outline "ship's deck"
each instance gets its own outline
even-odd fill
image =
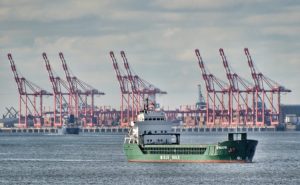
[[[161,145],[153,144],[147,144],[149,145],[144,145],[143,148],[201,148],[210,146],[215,145],[217,144],[165,144]]]
[[[200,145],[190,144],[180,145],[176,145],[172,144],[174,145],[147,145],[143,147],[141,147],[142,152],[145,154],[189,154],[200,155],[204,154],[208,147],[208,145]]]

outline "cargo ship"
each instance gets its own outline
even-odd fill
[[[220,142],[216,144],[180,144],[180,134],[172,132],[172,124],[166,120],[165,112],[159,111],[150,111],[145,108],[137,117],[137,121],[131,123],[131,128],[125,137],[124,142],[124,152],[129,162],[157,162],[161,163],[165,162],[172,163],[170,162],[177,163],[181,162],[188,163],[247,163],[252,162],[258,142],[257,140],[251,140],[247,139],[247,133],[228,133],[228,140]]]
[[[71,125],[70,124],[66,125],[63,125],[61,129],[62,129],[62,134],[79,134],[80,129],[79,126],[75,125]]]
[[[70,115],[68,118],[64,119],[63,124],[61,128],[58,132],[62,134],[79,134],[80,128],[80,127],[77,121],[74,116],[75,115]]]

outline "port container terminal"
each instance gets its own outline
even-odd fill
[[[11,67],[12,75],[15,80],[18,93],[18,108],[8,107],[0,122],[0,132],[25,133],[56,133],[58,128],[62,127],[65,120],[71,117],[80,125],[82,132],[101,133],[113,132],[122,133],[127,131],[131,121],[135,121],[137,113],[142,110],[146,99],[150,101],[150,105],[154,108],[161,109],[156,99],[157,94],[167,96],[167,92],[159,88],[142,78],[139,74],[135,73],[127,58],[125,52],[121,51],[118,56],[112,50],[109,54],[112,66],[111,75],[115,77],[120,89],[120,97],[120,109],[115,109],[110,106],[95,105],[95,98],[104,98],[105,86],[103,91],[93,87],[70,72],[70,68],[62,52],[58,54],[64,74],[60,76],[55,76],[49,59],[46,53],[42,53],[41,60],[45,65],[45,70],[48,74],[49,84],[45,84],[41,87],[32,82],[25,77],[21,76],[11,53],[7,54]],[[210,73],[205,63],[205,56],[201,54],[199,49],[193,50],[195,60],[188,64],[198,66],[199,78],[199,84],[206,84],[203,90],[200,85],[194,84],[198,89],[198,102],[192,105],[179,105],[175,110],[164,110],[168,119],[174,123],[174,130],[180,132],[225,132],[234,129],[241,131],[272,131],[290,124],[298,124],[300,105],[292,110],[281,103],[281,95],[292,91],[286,88],[265,75],[256,68],[248,47],[240,52],[245,55],[244,65],[249,68],[252,79],[245,79],[233,70],[224,51],[221,47],[218,52],[220,56],[220,66],[225,69],[224,77],[225,81],[218,79],[214,74]],[[53,102],[50,110],[44,110],[44,96],[51,96]],[[44,86],[53,90],[45,90]]]
[[[172,131],[178,133],[182,133],[193,134],[209,132],[219,133],[226,132],[275,132],[277,128],[273,127],[252,127],[248,128],[244,127],[230,128],[225,128],[205,127],[173,127]],[[51,134],[55,134],[59,133],[59,132],[58,128],[50,128],[44,127],[42,128],[0,128],[0,134]],[[127,127],[94,127],[92,128],[81,128],[81,133],[96,134],[125,134],[129,131]]]

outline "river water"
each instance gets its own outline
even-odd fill
[[[193,184],[293,184],[300,184],[300,132],[272,132],[270,133],[250,133],[247,138],[256,139],[259,141],[253,163],[247,164],[203,164],[167,163],[128,163],[125,158],[122,148],[124,135],[68,135],[64,136],[56,135],[0,135],[0,184],[103,184],[107,185],[112,184],[168,184],[172,185]],[[226,133],[204,133],[196,135],[182,135],[182,143],[215,143],[226,139]]]

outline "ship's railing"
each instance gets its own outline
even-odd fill
[[[124,144],[130,144],[128,143],[133,144],[138,144],[138,140],[129,136],[125,136],[124,140]]]

